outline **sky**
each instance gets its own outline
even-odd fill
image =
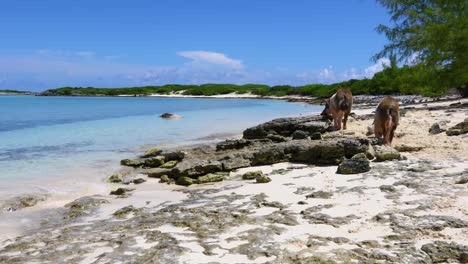
[[[301,85],[311,83],[332,83],[350,79],[372,77],[388,60],[372,61],[371,57],[382,49],[387,39],[375,31],[377,24],[389,24],[389,14],[374,0],[136,0],[132,1],[112,0],[1,0],[0,5],[0,89],[12,89],[38,91],[66,86],[121,87],[172,84],[232,83],[239,84],[252,83]]]

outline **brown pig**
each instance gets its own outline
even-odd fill
[[[374,132],[377,137],[383,137],[383,143],[387,145],[391,145],[394,135],[395,131],[399,123],[400,116],[399,103],[396,99],[388,96],[381,101],[377,107],[375,115],[374,124]]]
[[[334,123],[334,130],[341,130],[341,124],[343,121],[343,129],[347,129],[347,120],[349,115],[351,111],[353,101],[352,94],[350,90],[346,88],[340,88],[333,96],[325,100],[325,108],[321,114],[323,116],[327,118],[333,119]]]

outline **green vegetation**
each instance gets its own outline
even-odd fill
[[[457,87],[462,89],[462,93],[466,95],[468,83],[468,16],[467,12],[468,2],[464,0],[426,0],[422,1],[402,0],[377,0],[382,5],[388,9],[393,23],[392,27],[384,25],[378,25],[377,31],[384,34],[389,39],[389,44],[385,45],[382,51],[375,55],[374,59],[386,57],[394,57],[399,61],[411,62],[415,61],[419,63],[412,71],[411,79],[401,79],[410,82],[418,81],[423,84],[424,88],[429,94],[438,93],[446,87]]]
[[[291,86],[287,85],[273,86],[254,84],[237,85],[231,84],[178,85],[148,86],[140,87],[118,88],[97,88],[89,87],[85,88],[75,87],[67,87],[45,91],[41,95],[56,95],[69,96],[73,95],[101,96],[132,95],[169,94],[172,92],[179,92],[185,95],[202,95],[206,96],[235,93],[240,94],[250,93],[261,96],[279,96],[298,95],[318,97],[326,97],[330,96],[342,87],[349,87],[354,94],[369,94],[373,95],[382,94],[421,94],[427,96],[435,96],[442,95],[446,90],[440,89],[430,80],[431,72],[428,72],[422,65],[397,67],[395,60],[392,58],[392,64],[379,73],[375,74],[373,78],[357,80],[353,79],[339,83],[329,84],[310,84],[302,86]]]
[[[0,90],[0,94],[32,94],[32,92],[26,91],[10,90]]]

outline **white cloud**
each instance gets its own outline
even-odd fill
[[[0,81],[0,89],[8,88],[41,90],[65,86],[122,87],[126,86],[161,85],[170,83],[189,84],[218,83],[232,83],[236,84],[257,83],[272,85],[301,85],[315,83],[333,83],[351,79],[369,78],[389,64],[389,59],[381,59],[377,63],[366,68],[351,67],[340,71],[331,65],[320,69],[307,69],[298,72],[282,67],[275,67],[271,69],[263,69],[247,67],[239,60],[231,58],[224,54],[205,51],[185,51],[176,53],[180,56],[190,59],[189,62],[176,65],[144,65],[123,63],[115,56],[103,56],[90,51],[38,50],[26,54],[4,57],[0,57],[0,71],[3,75]]]
[[[380,58],[375,64],[365,68],[364,72],[364,76],[368,78],[372,78],[373,77],[375,73],[382,71],[385,67],[390,65],[390,60],[387,58]]]
[[[227,66],[232,68],[239,69],[243,68],[242,61],[228,57],[228,56],[222,53],[213,52],[207,51],[183,51],[176,53],[180,56],[190,59],[196,63],[205,63],[219,65]]]

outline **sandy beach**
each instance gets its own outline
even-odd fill
[[[393,145],[404,158],[379,162],[371,161],[369,172],[347,175],[337,174],[337,165],[323,166],[286,162],[260,166],[252,166],[231,171],[221,182],[192,185],[188,187],[159,183],[160,179],[148,177],[137,170],[131,177],[147,180],[141,184],[129,184],[109,183],[107,191],[122,187],[132,189],[125,195],[90,195],[63,206],[47,200],[23,211],[42,210],[42,215],[30,230],[14,230],[9,234],[0,235],[0,263],[53,263],[59,260],[72,263],[414,263],[465,262],[468,258],[468,161],[468,145],[467,134],[449,137],[446,133],[430,134],[429,130],[435,122],[446,130],[468,118],[466,107],[450,107],[468,103],[468,98],[443,102],[402,106],[402,116]],[[350,118],[347,131],[322,133],[322,138],[364,138],[373,119],[364,117],[372,114],[375,105],[357,108],[355,118]],[[242,174],[259,171],[270,178],[271,182],[261,184],[251,180],[242,180]]]

